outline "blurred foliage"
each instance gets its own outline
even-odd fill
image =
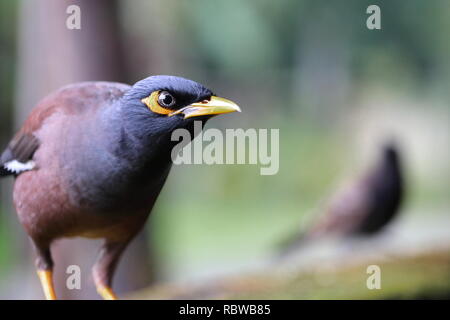
[[[14,83],[14,79],[16,64],[16,28],[17,6],[16,2],[2,0],[0,3],[0,86],[1,90],[0,99],[0,142],[2,145],[7,142],[9,133],[12,127],[10,119],[11,119],[13,110]]]

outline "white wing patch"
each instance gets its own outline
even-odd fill
[[[8,162],[3,165],[5,169],[15,174],[17,174],[21,173],[25,171],[29,171],[35,168],[35,162],[31,160],[25,163],[22,163],[16,160],[13,160]]]

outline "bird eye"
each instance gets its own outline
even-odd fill
[[[173,106],[175,103],[175,99],[170,93],[166,91],[162,91],[159,95],[158,99],[158,103],[163,107],[169,108]]]

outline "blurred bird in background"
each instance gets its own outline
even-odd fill
[[[404,196],[404,177],[400,152],[396,144],[391,141],[383,145],[379,158],[373,168],[351,183],[337,192],[330,200],[323,215],[307,230],[292,237],[283,243],[279,252],[280,256],[285,256],[294,251],[310,240],[327,237],[370,236],[379,232],[392,221],[399,212]]]
[[[138,82],[131,87],[124,84],[108,82],[87,82],[67,86],[43,99],[32,112],[0,158],[0,176],[15,176],[13,197],[19,219],[34,243],[37,255],[36,265],[46,299],[56,299],[52,281],[53,262],[50,249],[53,242],[58,238],[80,236],[90,238],[103,238],[104,242],[93,270],[93,277],[98,292],[104,299],[116,299],[111,287],[113,274],[118,261],[125,248],[143,226],[166,180],[172,164],[171,149],[178,142],[171,141],[171,134],[175,129],[184,128],[193,135],[195,119],[204,123],[214,115],[240,111],[239,107],[231,101],[214,96],[210,90],[193,81],[173,76],[153,76]]]

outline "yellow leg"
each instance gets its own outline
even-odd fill
[[[104,286],[101,286],[97,287],[97,289],[98,294],[105,300],[115,300],[119,299],[117,297],[110,287]]]
[[[56,300],[56,296],[53,284],[52,277],[52,271],[48,270],[38,270],[37,273],[39,277],[45,296],[47,300]]]

